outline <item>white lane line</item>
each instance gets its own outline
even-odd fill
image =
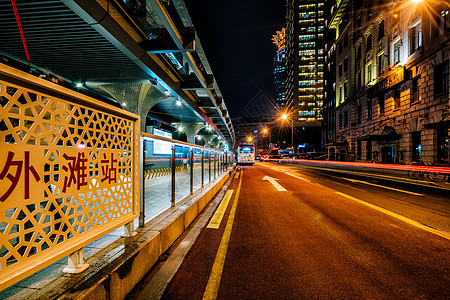
[[[370,203],[364,201],[346,194],[339,192],[334,192],[337,194],[354,201],[383,213],[414,226],[434,234],[442,237],[446,239],[450,240],[450,234],[433,228],[403,216]]]
[[[286,172],[284,173],[286,174],[296,178],[307,182],[312,184],[316,184],[317,183],[308,179],[303,178],[293,174]]]
[[[404,190],[394,188],[381,185],[375,184],[369,182],[356,180],[347,178],[343,178],[343,179],[356,183],[360,183],[377,187],[391,190],[405,193],[413,195],[422,196],[424,196],[424,194],[417,193]]]

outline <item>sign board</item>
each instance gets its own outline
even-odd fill
[[[0,261],[0,290],[22,279],[52,263],[78,250],[91,242],[138,217],[139,207],[139,117],[41,79],[0,64]]]
[[[171,148],[172,144],[169,142],[164,141],[154,140],[153,145],[154,149],[153,150],[153,154],[169,154],[169,156],[172,152]],[[153,127],[153,134],[155,135],[172,139],[172,133],[156,128]]]
[[[379,93],[387,90],[397,84],[401,82],[405,79],[405,68],[403,67],[394,70],[390,73],[383,79],[378,82],[372,87],[368,90],[369,97],[373,97]]]

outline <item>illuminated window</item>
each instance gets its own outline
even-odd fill
[[[367,83],[369,83],[373,80],[372,67],[372,63],[369,63],[367,66]]]
[[[409,31],[410,45],[410,54],[414,53],[415,50],[419,49],[422,45],[422,30],[421,23],[420,21],[417,23],[413,25],[415,26],[410,27]]]
[[[395,41],[393,48],[394,48],[394,64],[396,64],[400,62],[401,58],[401,42],[399,39],[396,43]]]

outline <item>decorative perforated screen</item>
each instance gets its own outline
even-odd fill
[[[129,222],[138,216],[137,188],[139,184],[136,160],[139,156],[139,121],[137,116],[109,107],[89,98],[25,74],[29,80],[35,80],[36,88],[29,88],[29,83],[16,85],[11,83],[0,73],[0,289],[22,278],[80,248],[89,242]],[[40,92],[44,89],[57,88],[60,98]],[[67,98],[60,92],[67,92]],[[76,94],[78,99],[72,97]]]

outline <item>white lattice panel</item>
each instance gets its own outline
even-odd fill
[[[134,164],[135,156],[139,150],[135,143],[137,120],[57,98],[53,97],[0,80],[0,289],[20,279],[83,246],[88,242],[134,219],[137,215],[135,196],[136,172]]]

